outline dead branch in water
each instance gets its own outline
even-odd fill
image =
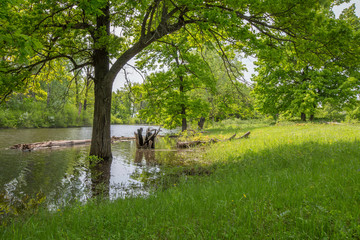
[[[158,130],[149,128],[147,128],[145,136],[145,139],[142,134],[143,130],[143,128],[137,129],[137,132],[134,132],[136,143],[137,150],[138,149],[154,149],[155,147],[155,139],[157,135],[158,135],[160,131],[160,126]]]

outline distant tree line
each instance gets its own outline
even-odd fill
[[[359,20],[354,11],[354,6],[345,10],[339,20],[335,16],[331,8],[348,1],[340,0],[298,0],[286,1],[268,0],[236,1],[170,0],[112,1],[104,0],[82,1],[20,1],[3,0],[0,4],[0,101],[6,105],[1,107],[4,121],[14,119],[10,123],[17,127],[29,125],[23,119],[34,119],[41,115],[38,126],[67,126],[87,124],[87,114],[92,110],[92,142],[89,153],[107,160],[112,158],[110,122],[127,122],[137,116],[147,121],[170,127],[181,126],[184,131],[193,120],[201,126],[210,119],[215,121],[230,117],[245,118],[257,116],[257,111],[275,118],[280,115],[300,116],[302,120],[315,118],[317,108],[332,107],[356,109],[358,103],[354,94],[358,91],[360,45]],[[126,93],[121,90],[113,97],[113,84],[116,77],[133,57],[138,57],[137,67],[141,70],[148,69],[149,75],[142,84],[126,89],[133,95],[128,99],[119,96]],[[251,56],[258,58],[258,76],[253,78],[254,87],[240,81],[242,68],[238,56]],[[16,109],[16,101],[31,104],[24,109]],[[86,71],[89,67],[92,78],[87,82]],[[35,114],[30,109],[30,105],[40,109]],[[113,99],[124,105],[112,106]],[[14,118],[4,112],[13,110]],[[58,81],[62,79],[61,83],[51,83],[47,81]]]

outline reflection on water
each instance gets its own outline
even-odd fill
[[[149,185],[145,176],[155,178],[160,174],[162,167],[157,160],[166,161],[173,161],[177,158],[176,151],[158,151],[144,150],[136,151],[135,142],[119,142],[112,145],[113,159],[95,167],[90,164],[87,158],[89,146],[67,148],[55,150],[48,149],[29,152],[24,152],[5,148],[18,143],[29,143],[39,141],[67,139],[89,139],[91,134],[91,128],[72,128],[68,129],[35,129],[13,130],[0,130],[0,206],[11,206],[23,201],[24,197],[35,200],[39,196],[46,196],[46,202],[51,209],[77,201],[85,201],[91,197],[99,195],[108,196],[112,199],[126,196],[130,194],[137,195],[147,195]],[[134,131],[140,126],[123,126],[112,126],[112,135],[119,136],[132,136]],[[170,140],[163,138],[159,138],[156,149],[171,149],[175,144]]]
[[[156,165],[155,151],[147,149],[137,149],[135,156],[135,161],[133,162],[139,165],[146,164],[144,165],[152,166]]]
[[[100,162],[95,164],[90,164],[89,168],[91,172],[91,183],[92,197],[99,196],[105,197],[109,197],[110,181],[111,173],[111,169],[112,159]]]

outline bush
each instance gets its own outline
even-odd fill
[[[346,116],[345,121],[350,122],[358,122],[360,119],[360,107],[358,107],[353,110],[348,111],[348,114]]]
[[[130,118],[129,122],[127,123],[130,124],[143,124],[146,122],[142,120],[138,117],[133,117],[135,118]]]
[[[32,102],[31,104],[29,103],[13,108],[8,106],[4,106],[0,108],[0,128],[27,128],[50,127],[57,127],[80,126],[88,126],[92,124],[92,111],[83,111],[79,117],[78,113],[78,109],[74,105],[70,104],[66,104],[62,110],[58,111],[53,110],[46,107],[46,104],[39,102]]]
[[[81,120],[81,125],[86,126],[91,126],[92,124],[92,119],[93,115],[92,112],[88,111],[82,111],[80,116]]]
[[[341,111],[335,108],[328,104],[327,104],[322,108],[320,108],[316,110],[315,117],[319,119],[323,119],[329,121],[343,121],[347,116],[345,115],[347,115],[345,111]]]
[[[111,118],[111,124],[123,124],[123,123],[122,119],[116,117],[112,115]]]
[[[14,111],[10,111],[9,109],[0,109],[0,127],[5,128],[16,128],[17,126],[17,120],[19,119],[18,114],[18,113]]]

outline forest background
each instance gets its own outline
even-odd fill
[[[112,97],[111,118],[112,124],[136,124],[145,123],[162,125],[166,128],[202,128],[226,119],[269,119],[277,121],[287,120],[296,121],[359,121],[360,115],[358,65],[349,70],[346,62],[336,63],[331,60],[321,66],[316,66],[303,62],[289,46],[284,45],[260,49],[247,55],[230,48],[222,48],[220,54],[216,42],[208,43],[200,49],[191,44],[185,30],[175,35],[176,42],[159,41],[138,55],[136,59],[126,66],[118,77],[122,79],[120,88],[118,80]],[[60,127],[91,126],[94,106],[93,68],[87,67],[72,72],[71,61],[63,60],[54,61],[46,65],[44,70],[28,81],[27,87],[8,96],[3,96],[0,108],[0,128]],[[354,34],[359,34],[360,23],[355,3],[349,3],[345,8],[334,7],[334,19],[340,19],[351,25]],[[256,56],[254,72],[250,79],[246,72],[247,59]],[[339,42],[348,40],[340,37]],[[226,55],[225,61],[221,54]]]

